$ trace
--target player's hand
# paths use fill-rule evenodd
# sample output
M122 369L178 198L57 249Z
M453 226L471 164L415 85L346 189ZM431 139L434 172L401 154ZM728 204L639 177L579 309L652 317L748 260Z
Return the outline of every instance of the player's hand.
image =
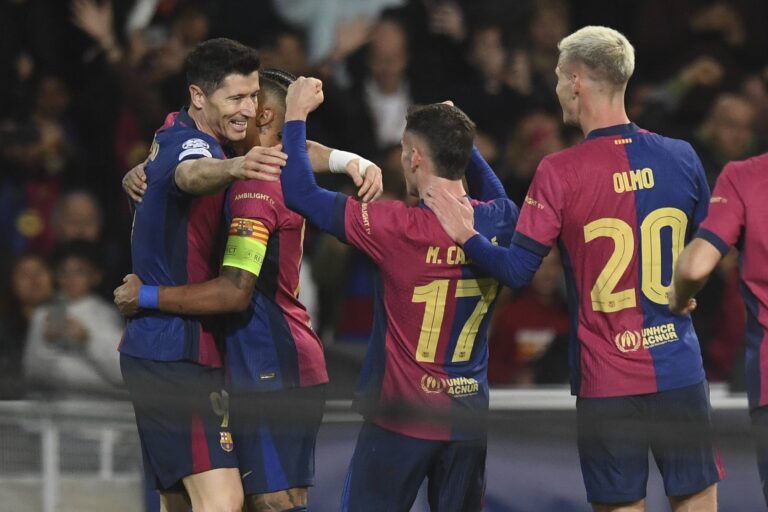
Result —
M122 181L122 187L124 191L134 203L141 203L147 187L146 180L146 175L145 171L146 161L136 166L126 173Z
M243 159L243 164L234 169L233 176L235 179L246 180L254 179L264 181L278 181L282 168L287 163L287 154L282 151L282 145L279 144L271 147L256 146L250 149Z
M430 186L425 198L423 198L427 206L435 213L443 228L452 240L457 243L463 245L466 241L477 233L474 229L474 210L466 197L458 198L446 190L442 189L437 190Z
M669 302L669 308L672 313L678 315L685 315L689 314L695 310L697 306L697 302L695 298L691 298L686 302L682 302L678 299L673 284L667 293L667 295Z
M301 76L294 81L288 88L286 99L286 121L295 120L305 120L309 113L313 111L324 101L324 97L322 87L322 81L315 78Z
M123 280L123 284L114 290L114 302L123 316L128 317L134 316L139 310L138 301L139 289L143 283L136 274L127 274Z
M356 158L348 163L346 167L347 173L352 179L356 187L358 187L358 196L364 202L371 202L377 199L382 195L383 191L382 171L379 166L372 163L368 164L361 174L359 167L361 160Z

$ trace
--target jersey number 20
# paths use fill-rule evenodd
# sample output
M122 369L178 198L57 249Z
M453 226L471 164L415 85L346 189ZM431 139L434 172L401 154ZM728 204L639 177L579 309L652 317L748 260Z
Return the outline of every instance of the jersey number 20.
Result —
M434 362L442 328L444 313L450 280L446 279L440 279L415 288L412 299L412 303L425 303L425 310L416 352L416 360L423 362ZM455 298L478 297L478 302L460 332L452 358L452 362L461 362L468 361L481 323L498 291L498 283L495 279L486 278L482 279L462 279L457 281Z
M602 218L587 224L584 228L585 242L589 242L599 237L608 237L614 241L614 251L598 277L591 291L591 299L593 310L609 313L629 308L636 307L636 292L634 288L617 291L615 288L632 260L635 250L635 233L630 225L618 218ZM662 283L662 253L661 232L663 228L671 228L672 269L684 246L686 229L688 220L686 214L678 208L665 207L654 210L647 215L640 226L642 259L641 280L641 290L646 297L653 302L664 305L668 304L667 292L670 287Z

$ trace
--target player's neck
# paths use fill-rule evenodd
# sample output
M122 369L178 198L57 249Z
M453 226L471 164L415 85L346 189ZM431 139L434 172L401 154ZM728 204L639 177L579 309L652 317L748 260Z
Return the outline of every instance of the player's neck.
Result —
M197 129L215 138L221 142L226 142L220 140L220 139L207 123L203 114L202 110L198 109L191 105L188 110L188 114L194 121L196 125Z
M624 107L623 97L616 97L602 101L582 110L579 121L580 126L585 137L591 132L595 130L630 123Z
M451 180L435 176L429 176L421 185L419 188L419 195L420 199L423 199L430 188L434 191L445 190L456 197L462 197L467 194L464 188L462 180Z

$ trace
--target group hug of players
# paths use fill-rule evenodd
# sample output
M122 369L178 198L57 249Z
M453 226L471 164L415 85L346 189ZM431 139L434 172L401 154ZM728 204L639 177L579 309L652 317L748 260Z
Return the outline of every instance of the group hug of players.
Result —
M322 345L297 297L305 221L364 252L376 265L374 323L355 402L365 417L342 491L341 511L409 511L425 477L432 511L481 511L485 486L488 325L500 285L519 288L529 281L554 243L558 244L566 275L572 328L569 355L571 390L577 397L578 446L587 497L596 511L644 511L649 448L661 473L673 511L713 511L717 509L716 484L724 475L712 437L710 404L699 345L688 314L696 305L692 298L730 246L739 245L748 315L747 372L750 407L756 428L767 425L768 375L763 375L768 276L760 262L768 247L764 222L768 217L768 156L727 165L711 197L700 161L688 143L647 132L629 121L624 110L624 92L634 69L634 49L623 35L607 27L585 27L560 41L557 91L565 122L582 128L583 143L542 159L521 210L509 200L496 176L473 145L475 125L449 102L411 108L402 138L402 166L408 194L420 198L413 208L400 201L374 201L381 193L381 169L359 156L306 140L306 118L324 101L321 81L262 69L256 51L228 39L203 42L187 58L190 105L169 117L157 133L147 162L127 174L123 184L136 205L132 237L133 272L115 292L115 302L129 319L120 348L123 377L133 402L147 477L160 491L163 511L305 511L314 475L314 446L324 407L324 386L328 381ZM312 172L347 172L359 189L357 198L319 188ZM763 482L768 481L768 448L758 435L758 460Z

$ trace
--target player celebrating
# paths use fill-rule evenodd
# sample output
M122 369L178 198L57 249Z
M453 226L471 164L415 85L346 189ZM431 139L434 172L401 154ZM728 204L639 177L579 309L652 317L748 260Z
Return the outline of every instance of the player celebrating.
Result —
M690 318L670 315L667 296L673 264L688 238L705 216L710 194L700 161L688 143L649 133L629 122L624 109L624 92L634 68L634 49L623 35L607 27L585 27L560 41L557 91L565 122L579 126L587 138L582 144L546 157L539 166L525 200L511 249L496 248L472 228L472 211L460 201L437 191L428 200L449 235L463 246L468 257L508 285L518 288L528 282L553 244L557 241L566 272L572 324L570 358L572 392L577 395L578 445L587 496L596 511L639 511L644 509L650 447L658 464L673 510L716 510L716 483L722 476L711 441L710 408L699 345Z
M361 429L343 492L342 511L408 511L423 480L428 476L430 508L443 512L481 510L483 497L486 446L484 429L477 425L488 404L487 369L487 324L499 284L471 264L442 231L435 217L423 204L410 208L400 201L385 201L369 204L317 187L305 152L305 119L323 100L321 81L301 76L288 90L286 123L283 129L283 143L289 157L281 179L286 204L322 229L362 250L379 266L373 333L360 381L358 404L364 407L366 421ZM474 125L459 109L438 103L410 111L402 142L402 162L409 195L420 197L429 185L463 197L462 177L472 149ZM474 203L479 230L502 245L509 244L518 210L513 203L504 199L489 204ZM424 411L473 417L472 426L448 418L391 416L386 409L403 405ZM491 172L475 150L471 167L477 172ZM489 189L502 196L503 190L498 183Z
M758 465L764 496L768 505L768 406L768 375L763 370L768 356L763 349L768 328L768 295L765 282L766 247L768 247L768 207L765 200L768 193L768 153L744 161L728 163L717 180L706 218L693 241L685 248L678 260L670 293L670 309L677 314L686 314L696 307L692 297L699 291L722 257L727 254L731 246L737 246L741 252L740 264L743 294L747 308L746 359L746 378L750 412L756 437Z
M132 237L133 271L148 284L139 302L150 305L157 302L157 285L205 281L216 276L212 263L218 254L216 238L221 222L223 193L199 198L191 193L220 191L236 179L278 179L273 175L285 161L285 155L276 148L254 148L243 157L225 160L221 144L245 138L248 120L256 116L259 59L255 51L229 39L214 39L201 44L189 54L186 67L191 103L156 134L147 168L148 186L144 200L136 207ZM148 310L128 322L120 348L123 377L134 405L148 479L160 489L163 510L188 510L185 490L195 510L241 511L243 494L221 392L223 385L222 363L210 321L194 316L175 316Z
M225 216L229 231L220 277L203 283L159 288L157 308L163 311L188 315L237 314L226 318L226 366L229 379L230 421L246 499L246 510L307 510L307 489L314 481L314 446L324 407L324 386L328 381L321 341L310 327L309 315L297 297L305 220L284 205L280 184L253 180L236 182L227 192ZM255 119L249 122L248 136L236 145L250 147L257 143L277 146L284 121L286 92L295 77L279 70L260 71L259 107ZM360 188L360 196L366 201L375 199L382 192L380 168L356 155L332 150L316 143L309 143L313 166L320 170L348 171ZM123 314L130 316L137 312L142 282L134 275L129 275L122 286L115 291L116 302Z

